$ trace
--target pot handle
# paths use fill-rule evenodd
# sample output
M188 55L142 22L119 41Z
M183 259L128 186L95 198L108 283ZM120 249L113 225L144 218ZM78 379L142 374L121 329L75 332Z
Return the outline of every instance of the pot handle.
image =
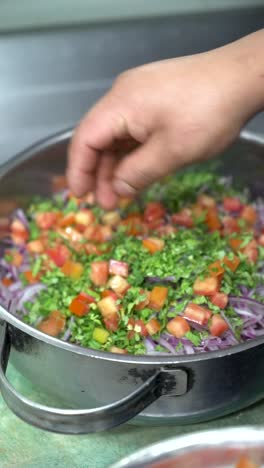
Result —
M5 402L16 415L26 422L41 429L64 434L82 434L103 431L112 428L128 421L141 412L148 406L155 401L162 395L183 395L187 390L187 374L185 370L179 369L165 370L167 369L161 369L154 373L135 390L127 396L113 403L93 409L83 409L75 410L50 407L36 403L25 397L15 390L5 375L11 347L7 324L6 322L2 322L0 334L0 389Z

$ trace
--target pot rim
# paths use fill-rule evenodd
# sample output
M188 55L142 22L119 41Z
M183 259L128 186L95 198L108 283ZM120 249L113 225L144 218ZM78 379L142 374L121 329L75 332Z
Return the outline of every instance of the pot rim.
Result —
M260 345L264 344L264 336L244 343L233 346L224 350L188 355L177 356L173 355L165 356L131 355L122 355L101 351L99 351L66 342L54 337L49 336L29 325L13 315L0 305L0 320L4 320L16 328L33 337L63 350L102 360L141 365L150 364L154 365L185 364L217 358L221 358L254 348ZM40 152L59 143L69 140L73 133L73 128L68 128L45 138L27 148L10 159L0 167L0 180L19 164L36 155ZM258 146L264 146L264 137L249 131L242 131L238 140L250 142Z

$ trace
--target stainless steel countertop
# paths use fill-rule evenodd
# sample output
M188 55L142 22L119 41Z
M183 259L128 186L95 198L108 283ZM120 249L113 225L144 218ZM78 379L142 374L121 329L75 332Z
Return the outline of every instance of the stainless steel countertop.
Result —
M115 22L76 29L67 29L0 35L0 163L6 160L14 154L37 140L57 131L74 125L93 103L109 88L114 77L123 70L150 61L207 50L231 41L262 27L264 23L264 7L258 9L182 15L162 19L134 20L126 22ZM264 113L250 123L249 128L260 134L264 132Z

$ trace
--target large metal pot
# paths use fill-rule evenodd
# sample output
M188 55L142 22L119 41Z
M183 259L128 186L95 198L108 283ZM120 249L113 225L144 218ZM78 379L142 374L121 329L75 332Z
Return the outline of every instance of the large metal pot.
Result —
M0 307L1 330L1 347L0 386L2 394L8 405L19 417L31 424L47 430L65 433L85 433L103 430L130 420L137 415L136 422L147 424L184 424L207 420L235 411L252 404L264 396L264 337L220 352L178 357L158 357L117 355L82 348L48 336L22 322ZM16 204L26 204L29 195L50 193L50 174L61 173L65 170L67 144L72 132L66 132L50 138L14 158L3 168L0 189L0 214ZM248 137L239 140L225 155L221 171L239 177L244 184L251 185L255 195L263 188L264 166L263 162L264 152L262 144ZM18 393L7 380L5 372L9 359L15 367L39 389L62 400L69 409L50 408L30 401Z

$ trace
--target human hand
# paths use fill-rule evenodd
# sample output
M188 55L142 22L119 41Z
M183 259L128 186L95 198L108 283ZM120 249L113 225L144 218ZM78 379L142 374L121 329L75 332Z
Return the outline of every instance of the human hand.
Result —
M114 83L112 88L83 119L74 134L69 151L68 176L70 187L77 196L82 196L88 191L95 191L97 202L107 209L114 207L118 196L133 197L141 190L153 182L184 166L213 156L219 153L234 140L247 120L264 106L264 65L262 55L264 35L263 30L230 45L202 54L157 62L130 70L120 75Z

